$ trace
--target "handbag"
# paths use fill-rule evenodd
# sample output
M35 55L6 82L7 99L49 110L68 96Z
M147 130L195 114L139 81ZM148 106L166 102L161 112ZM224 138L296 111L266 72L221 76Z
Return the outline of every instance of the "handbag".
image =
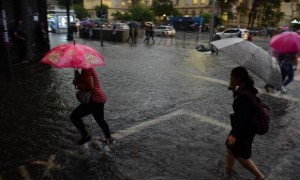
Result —
M79 102L83 104L88 104L90 102L91 98L91 91L85 91L79 90L81 91L76 92L76 97Z

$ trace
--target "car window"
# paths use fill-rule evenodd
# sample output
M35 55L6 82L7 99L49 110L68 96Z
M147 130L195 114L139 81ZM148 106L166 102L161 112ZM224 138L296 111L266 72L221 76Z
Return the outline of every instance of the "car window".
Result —
M231 30L225 30L224 33L231 33L233 31Z
M232 30L231 34L232 33L238 33L240 31L238 30Z

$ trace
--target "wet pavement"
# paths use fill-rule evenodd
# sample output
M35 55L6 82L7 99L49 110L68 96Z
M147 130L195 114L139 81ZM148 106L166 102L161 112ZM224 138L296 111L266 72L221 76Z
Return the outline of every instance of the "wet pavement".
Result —
M105 117L116 140L114 144L107 146L100 143L102 132L90 115L84 120L93 138L91 142L79 147L75 144L80 135L69 120L70 113L78 104L75 98L75 90L72 84L73 69L58 69L37 63L27 64L18 69L15 82L1 84L0 112L1 116L0 127L1 143L0 164L0 179L100 179L165 180L198 179L205 180L226 179L241 180L255 178L237 163L232 177L226 177L223 172L226 152L224 143L229 130L229 115L232 111L232 94L227 89L230 70L238 64L222 54L217 55L201 53L195 50L195 38L191 35L186 40L179 35L174 38L156 38L154 43L145 44L140 38L137 45L105 42L102 48L100 42L77 39L78 43L86 44L95 48L105 57L106 66L97 68L101 84L108 98L105 108ZM284 94L274 92L266 93L263 89L264 81L254 76L255 82L260 91L259 95L272 109L272 120L269 134L264 136L256 136L253 146L253 159L268 178L275 180L300 180L299 116L300 86L298 69L296 73L296 80L287 87L288 93ZM51 34L51 46L67 42L64 35ZM257 43L266 48L268 41L258 40Z

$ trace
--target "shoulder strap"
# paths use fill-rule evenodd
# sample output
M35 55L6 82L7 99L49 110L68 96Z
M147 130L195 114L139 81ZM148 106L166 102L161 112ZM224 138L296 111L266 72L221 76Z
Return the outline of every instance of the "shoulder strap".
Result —
M240 94L244 94L248 96L255 105L257 105L257 99L256 95L255 95L249 91L247 90L242 91Z

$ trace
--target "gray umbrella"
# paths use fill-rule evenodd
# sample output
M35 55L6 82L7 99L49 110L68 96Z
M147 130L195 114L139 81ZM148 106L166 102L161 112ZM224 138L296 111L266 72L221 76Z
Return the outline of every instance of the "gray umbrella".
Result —
M133 21L128 24L130 28L137 28L141 25L137 22L135 21Z
M219 51L225 53L242 66L250 70L254 74L261 78L268 84L272 85L275 89L280 89L282 85L282 80L280 68L275 58L269 55L270 54L260 47L255 45L251 42L244 40L241 38L227 38L220 40L211 42L211 44L215 46Z

